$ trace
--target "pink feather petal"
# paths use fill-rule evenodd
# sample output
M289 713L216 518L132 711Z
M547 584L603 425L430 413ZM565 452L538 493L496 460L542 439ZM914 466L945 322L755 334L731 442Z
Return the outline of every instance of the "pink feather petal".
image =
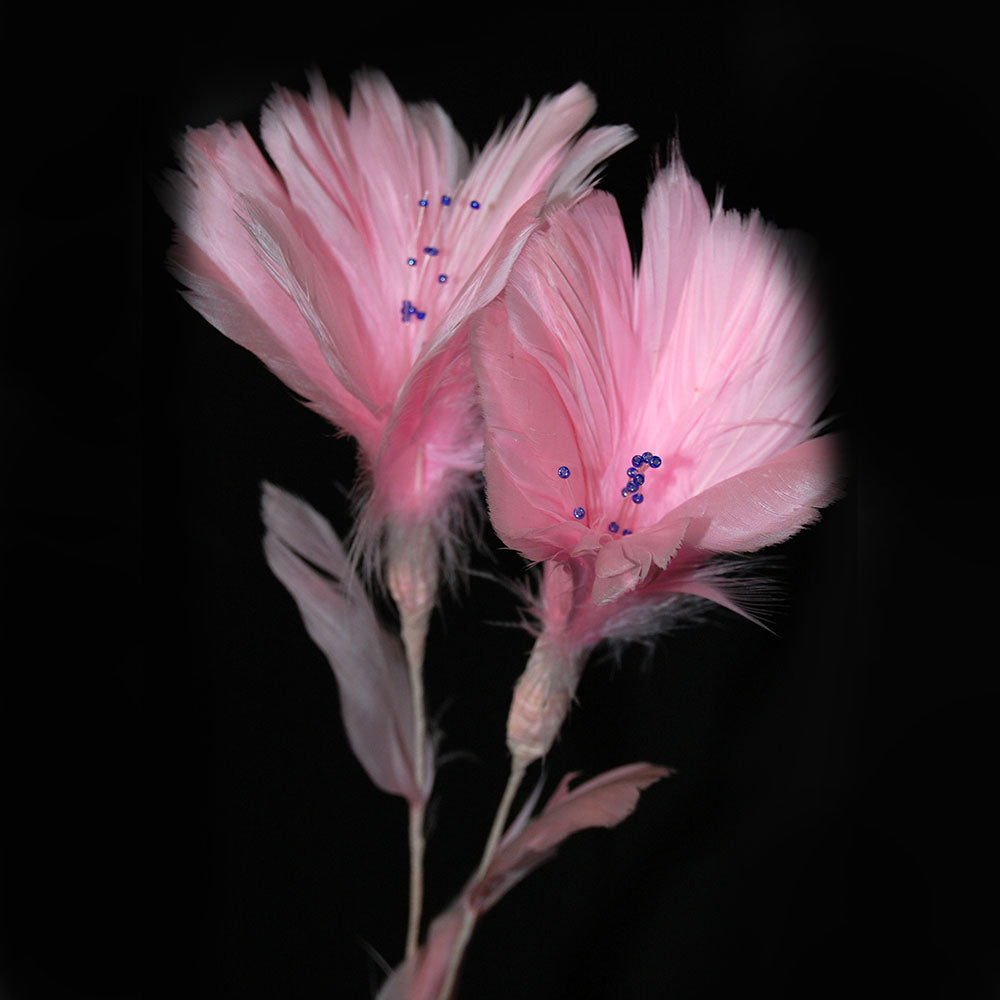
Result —
M679 519L663 527L610 541L600 549L595 561L595 577L592 596L595 603L604 604L636 589L648 576L653 567L666 568L685 540L688 524L687 520Z
M707 552L751 552L785 540L816 519L822 509L842 494L835 477L840 462L837 436L828 435L806 441L765 463L717 484L678 507L671 515L687 524L686 542Z
M430 786L431 764L424 775L415 774L411 694L403 650L397 639L382 629L337 537L327 523L306 504L270 484L265 484L261 510L266 530L264 548L269 566L295 599L310 636L326 656L337 678L343 719L351 747L373 782L385 791L402 796L412 803L425 801ZM432 760L432 751L429 745L424 759Z
M358 405L331 384L328 367L304 317L259 259L259 249L247 232L245 203L248 196L286 216L294 214L286 192L244 127L218 124L187 133L181 151L182 170L168 174L164 198L177 224L176 240L169 257L170 267L187 290L186 299L222 332L257 355L273 372L324 416L342 425L354 419Z

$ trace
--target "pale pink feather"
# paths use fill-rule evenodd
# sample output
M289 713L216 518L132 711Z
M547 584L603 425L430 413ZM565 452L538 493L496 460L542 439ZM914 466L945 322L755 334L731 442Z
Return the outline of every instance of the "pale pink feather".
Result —
M353 573L343 548L327 522L305 503L270 484L263 485L262 514L266 529L264 549L269 566L295 599L310 637L325 655L337 679L343 721L352 749L373 782L385 791L402 796L413 803L425 801L431 784L432 749L429 743L424 757L428 762L426 774L416 775L411 692L403 649L398 639L382 628L362 586Z

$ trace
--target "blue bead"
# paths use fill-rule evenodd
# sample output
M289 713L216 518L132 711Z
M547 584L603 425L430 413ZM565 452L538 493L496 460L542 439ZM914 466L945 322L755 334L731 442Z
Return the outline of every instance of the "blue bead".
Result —
M637 487L643 485L645 481L645 477L642 473L638 473L632 478L632 483Z
M640 455L634 455L631 460L633 466L637 468L641 467L645 462L644 456Z
M446 206L451 204L451 197L447 195L443 195L441 199L441 203Z
M608 528L609 532L613 533L617 533L619 530L619 525L613 521L609 523Z
M630 477L634 477L639 474L637 469L635 467L631 467L626 471L626 475Z
M426 312L419 311L416 313L418 321L419 320L424 320L426 316Z
M621 491L621 496L625 497L629 496L629 491L627 487L623 487Z
M631 529L625 529L621 532L623 536L631 535L633 533Z
M439 283L445 283L447 280L447 275L443 274L439 274L438 279Z
M425 254L432 256L436 256L439 251L437 247L428 246L423 248Z
M643 453L642 458L644 462L649 463L653 457L652 453L647 451Z
M571 471L567 466L563 466L557 469L557 475L563 479L567 479L571 475Z
M415 258L411 257L407 259L407 264L410 266L415 266L417 262Z
M422 207L426 207L428 204L428 200L423 198L419 200L419 205Z
M578 507L573 510L573 515L575 519L579 520L583 518L586 513L584 507Z
M477 210L481 207L479 202L475 200L470 202L470 207L475 210Z
M633 479L624 486L623 491L623 495L628 495L636 493L639 487L635 479Z
M637 493L631 497L633 502L637 504L642 503L644 499L643 495L641 493Z
M648 464L653 468L657 468L661 466L662 460L659 456L653 455L649 460Z

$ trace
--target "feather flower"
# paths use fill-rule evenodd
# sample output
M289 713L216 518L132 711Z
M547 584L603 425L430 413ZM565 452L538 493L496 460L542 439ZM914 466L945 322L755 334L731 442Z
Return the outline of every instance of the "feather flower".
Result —
M808 260L787 238L759 218L711 207L677 155L654 179L644 210L644 249L636 272L615 199L598 191L570 210L557 213L526 243L503 295L484 312L471 339L486 423L485 473L490 517L501 540L544 567L538 612L544 626L516 695L508 737L512 750L532 759L546 753L568 707L586 652L605 637L634 638L655 630L677 595L693 595L735 607L713 566L715 555L750 552L780 542L811 522L838 494L834 439L814 436L830 391Z
M601 127L579 134L596 109L593 94L581 83L520 112L504 130L499 127L480 153L472 157L445 112L435 103L405 104L382 74L365 71L355 76L349 113L330 93L321 79L311 76L309 98L278 88L263 109L260 134L275 171L243 125L216 124L186 133L180 152L182 170L171 174L167 202L178 228L171 264L193 306L224 334L250 350L313 408L359 442L366 494L354 544L370 569L381 568L382 546L421 553L436 584L437 553L454 529L456 499L470 492L470 474L482 469L482 429L462 324L501 290L512 262L547 207L575 202L592 187L599 163L633 137L628 127Z

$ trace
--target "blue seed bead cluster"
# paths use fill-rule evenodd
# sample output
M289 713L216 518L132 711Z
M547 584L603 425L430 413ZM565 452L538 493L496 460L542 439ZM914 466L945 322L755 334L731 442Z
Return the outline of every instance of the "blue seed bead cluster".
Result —
M663 459L647 451L641 454L634 455L631 460L631 465L626 471L628 480L621 492L622 497L630 497L635 505L644 502L644 495L638 491L645 482L645 475L640 471L644 465L652 469L659 468Z
M646 481L646 476L641 470L645 465L650 469L659 468L662 464L661 458L647 451L633 456L630 467L626 470L627 482L621 491L622 497L629 498L636 504L644 503L644 495L639 491ZM615 521L610 521L606 529L613 534L621 533L623 537L634 533L629 529L621 529L619 524ZM564 465L555 470L558 477L565 480L571 476L571 471L569 467ZM578 506L572 511L574 519L581 520L586 516L585 508Z
M403 300L401 310L401 321L408 324L414 316L419 320L425 319L426 312L418 310L410 300ZM423 254L428 257L437 257L441 251L440 247L429 245L422 248ZM441 206L447 207L452 204L452 196L448 194L442 194L440 201ZM409 267L415 267L418 262L418 257L412 255L407 258L406 262ZM428 197L423 197L418 200L419 208L427 208L430 203ZM449 276L445 273L441 273L436 277L439 284L446 284ZM481 209L481 203L476 200L471 200L468 205L473 210Z
M403 300L401 311L401 318L403 323L409 323L414 315L419 320L424 320L426 316L426 312L417 310L410 300Z

